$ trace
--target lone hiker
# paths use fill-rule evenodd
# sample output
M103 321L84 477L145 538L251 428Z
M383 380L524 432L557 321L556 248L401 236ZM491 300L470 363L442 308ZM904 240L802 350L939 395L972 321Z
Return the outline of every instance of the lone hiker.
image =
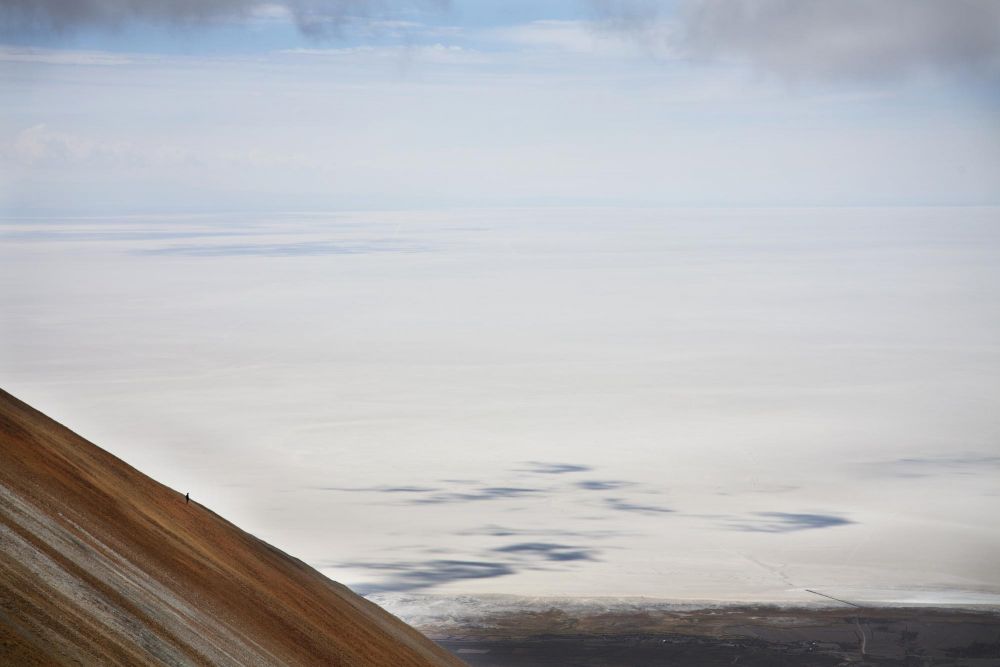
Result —
M189 492L185 494L186 505L187 504L189 504L190 496Z

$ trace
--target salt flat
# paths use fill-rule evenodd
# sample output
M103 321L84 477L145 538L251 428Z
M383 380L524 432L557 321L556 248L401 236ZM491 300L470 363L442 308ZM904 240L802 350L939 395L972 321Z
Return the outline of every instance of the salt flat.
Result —
M0 227L0 362L5 388L170 486L184 490L235 523L368 595L411 593L647 597L677 600L810 601L806 588L873 602L997 604L1000 599L1000 448L1000 210L987 208L836 209L526 209L5 219Z

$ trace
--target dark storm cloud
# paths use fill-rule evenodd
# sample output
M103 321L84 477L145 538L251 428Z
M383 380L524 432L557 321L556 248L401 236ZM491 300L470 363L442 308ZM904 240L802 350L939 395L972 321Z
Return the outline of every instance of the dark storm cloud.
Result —
M90 27L103 28L119 28L132 23L164 24L193 27L225 21L242 21L255 14L285 10L305 34L320 36L336 31L338 27L349 21L407 8L446 5L446 0L171 0L0 0L0 26L8 33L22 30L59 31Z
M929 71L960 77L1000 77L1000 1L983 0L686 0L675 16L666 11L673 3L644 0L589 0L596 14L607 28L666 41L673 52L683 57L708 60L737 59L790 80L837 79L886 80Z
M168 2L143 0L0 0L0 20L5 29L28 28L61 30L82 26L96 26L117 27L133 21L183 23L201 23L222 18L245 18L254 8L264 4L256 0L173 0Z

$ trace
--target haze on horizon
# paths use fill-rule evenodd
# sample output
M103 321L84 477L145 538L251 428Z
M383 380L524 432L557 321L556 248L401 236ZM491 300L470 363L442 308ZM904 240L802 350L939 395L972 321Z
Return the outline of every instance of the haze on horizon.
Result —
M471 592L798 600L810 584L873 599L998 600L1000 451L1000 4L986 0L521 2L313 0L148 3L0 0L0 368L5 388L159 480L191 495L253 533L366 593Z

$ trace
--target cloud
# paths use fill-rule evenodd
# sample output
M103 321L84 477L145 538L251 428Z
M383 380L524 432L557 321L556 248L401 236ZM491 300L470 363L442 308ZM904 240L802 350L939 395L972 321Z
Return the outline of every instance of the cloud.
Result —
M305 35L324 36L334 33L347 23L360 19L375 18L397 10L414 9L423 6L444 7L446 0L173 0L167 2L154 2L138 0L0 0L0 25L5 33L28 30L43 31L65 31L83 28L116 29L134 23L195 27L211 25L223 22L290 18Z
M1000 73L1000 4L994 0L836 0L686 0L672 19L664 10L666 3L639 0L589 1L602 26L649 40L656 36L673 43L676 52L693 59L739 61L789 80L880 80L897 79L928 72L939 74L994 78Z
M25 166L41 166L65 163L110 165L133 164L141 158L141 153L131 142L119 141L101 141L77 134L50 129L45 123L38 123L17 133L9 143L0 147L3 157Z
M403 44L383 46L366 45L336 48L299 48L278 50L276 54L287 58L320 60L328 62L352 63L357 64L389 61L399 63L403 61L443 65L467 65L486 64L492 62L489 56L475 50L456 45L439 43L420 45L408 41Z
M208 22L219 19L247 18L255 8L265 4L256 0L173 0L169 2L144 2L133 0L0 0L0 19L6 29L28 28L61 30L87 26L116 27L135 21L158 23L195 24Z
M581 55L615 56L626 55L634 51L633 46L627 36L613 30L601 31L594 31L590 22L577 20L537 20L532 22L499 28L492 31L492 36L523 48L561 51Z
M52 65L107 66L132 65L151 61L149 57L145 58L134 54L127 55L96 51L70 51L51 49L0 47L0 62L30 63Z
M300 153L286 150L266 150L254 145L232 149L214 150L191 143L178 143L163 140L153 135L138 141L105 137L53 128L44 123L38 123L19 131L7 141L0 140L0 158L13 163L22 168L43 167L86 167L106 169L170 167L194 168L198 167L304 169L315 169L322 166L322 161L308 159Z

